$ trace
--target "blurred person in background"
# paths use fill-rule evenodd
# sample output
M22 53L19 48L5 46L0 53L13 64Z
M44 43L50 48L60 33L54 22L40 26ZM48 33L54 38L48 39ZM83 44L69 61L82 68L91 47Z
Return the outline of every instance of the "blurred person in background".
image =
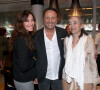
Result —
M9 53L8 48L9 43L7 38L6 37L6 28L5 27L1 27L0 30L0 63L1 69L3 72L5 65L5 63L8 58Z
M97 53L96 54L97 60L97 64L99 76L100 76L100 23L98 26L98 32L95 37L95 45L97 52L96 50Z
M11 37L11 42L13 53L13 71L14 83L17 90L34 90L34 85L33 80L35 79L36 75L35 65L36 59L34 57L35 53L34 40L33 41L35 34L36 29L35 26L35 18L32 12L28 10L26 10L22 11L22 12L18 14L17 20L15 24L14 29L12 32Z
M67 31L69 36L71 33L71 32L69 28L69 25L68 24L65 28Z

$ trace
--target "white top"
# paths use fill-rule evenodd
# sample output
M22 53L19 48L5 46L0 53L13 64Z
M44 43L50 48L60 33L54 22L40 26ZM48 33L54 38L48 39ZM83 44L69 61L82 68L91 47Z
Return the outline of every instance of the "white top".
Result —
M65 61L65 68L66 80L69 84L72 80L73 79L77 82L80 87L80 90L84 90L84 75L83 71L84 73L85 59L85 53L84 48L87 38L87 36L85 35L82 36L75 47L72 49L72 43L73 39L72 34L70 37L66 37L65 40L65 47L64 45L65 49L66 53L65 52L66 56L65 54L66 63Z
M58 75L60 62L60 53L57 40L56 31L54 33L52 40L49 40L47 36L46 37L45 28L44 30L44 37L46 52L47 56L47 60L48 64L47 65L47 69L46 78L52 80L58 79Z
M95 39L95 44L97 44L98 45L97 50L98 54L100 54L100 33L97 33Z

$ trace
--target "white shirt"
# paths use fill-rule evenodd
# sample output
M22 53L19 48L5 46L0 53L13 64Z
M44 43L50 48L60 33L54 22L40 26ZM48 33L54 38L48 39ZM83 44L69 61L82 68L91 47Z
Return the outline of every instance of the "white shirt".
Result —
M98 45L97 47L97 51L99 55L100 53L100 33L97 33L95 39L95 44Z
M60 63L60 53L57 40L56 31L54 33L52 40L49 40L47 36L46 37L45 28L44 31L44 38L46 50L47 58L48 65L47 63L47 69L46 78L52 80L58 79L58 75Z

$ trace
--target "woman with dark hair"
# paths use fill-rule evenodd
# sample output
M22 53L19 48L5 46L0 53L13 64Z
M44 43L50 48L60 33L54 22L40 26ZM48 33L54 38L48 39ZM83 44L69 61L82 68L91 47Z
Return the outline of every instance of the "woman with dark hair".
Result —
M34 58L35 52L34 42L33 38L34 38L36 29L35 26L35 18L32 12L27 10L24 10L24 11L18 14L17 20L14 27L14 31L12 31L11 37L11 41L13 53L13 70L14 82L15 86L17 89L18 90L34 90L34 86L33 81L34 80L36 76L35 65L35 61L36 59Z
M63 72L63 90L67 90L64 88L67 88L69 90L96 90L96 84L99 83L100 83L100 77L98 75L96 62L95 57L95 53L94 48L95 50L93 39L87 35L87 34L83 28L84 26L83 22L81 18L82 17L76 16L72 16L74 17L70 17L69 22L69 27L71 31L71 35L70 36L65 38L64 44L65 48L65 66ZM68 88L66 87L69 86Z
M7 38L6 37L6 28L5 27L1 27L0 30L0 63L1 69L3 72L5 65L5 63L8 58L9 54L8 56L9 52L8 54L9 51L8 50L8 43L9 43Z

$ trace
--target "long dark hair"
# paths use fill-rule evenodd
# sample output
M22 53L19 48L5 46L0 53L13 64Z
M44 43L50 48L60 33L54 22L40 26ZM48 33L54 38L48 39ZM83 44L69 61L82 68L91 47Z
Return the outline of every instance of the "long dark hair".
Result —
M28 33L26 29L25 31L25 27L23 25L24 22L28 20L27 19L30 13L33 17L34 22L35 21L35 17L33 13L32 12L28 10L26 10L22 11L22 12L18 14L16 22L14 26L14 29L11 34L11 38L10 43L12 44L11 47L12 45L11 50L13 47L13 43L17 38L17 37L21 36L25 38L26 43L30 50L34 50L35 48L34 49L33 37L35 36L36 32L36 25L34 25L33 30L34 31L29 32Z
M5 27L0 27L0 36L2 36L6 35L6 31L7 31Z

